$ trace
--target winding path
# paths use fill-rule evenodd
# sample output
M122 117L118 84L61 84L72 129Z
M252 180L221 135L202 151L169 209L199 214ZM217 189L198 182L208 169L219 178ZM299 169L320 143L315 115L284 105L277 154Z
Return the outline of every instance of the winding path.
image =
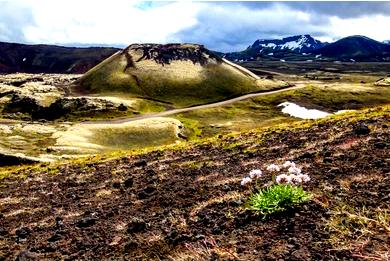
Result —
M305 87L305 84L301 83L297 83L296 85L289 87L282 88L282 89L252 93L244 95L230 99L218 102L190 107L184 108L175 109L162 112L143 115L136 117L118 119L95 121L89 121L83 122L80 124L121 124L134 121L146 119L159 117L163 117L180 113L198 110L211 108L225 105L233 103L239 101L255 97L262 96L279 93L292 90L299 89Z

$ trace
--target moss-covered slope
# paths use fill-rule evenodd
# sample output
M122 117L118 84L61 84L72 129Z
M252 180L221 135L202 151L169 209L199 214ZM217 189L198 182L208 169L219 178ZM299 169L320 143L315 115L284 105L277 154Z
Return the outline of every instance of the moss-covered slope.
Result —
M134 44L108 58L85 74L80 80L74 90L76 92L100 94L105 93L124 95L153 99L183 106L212 102L247 93L278 86L281 83L258 78L239 66L235 66L215 55L201 45L187 44L170 44L166 45L148 44L139 45Z

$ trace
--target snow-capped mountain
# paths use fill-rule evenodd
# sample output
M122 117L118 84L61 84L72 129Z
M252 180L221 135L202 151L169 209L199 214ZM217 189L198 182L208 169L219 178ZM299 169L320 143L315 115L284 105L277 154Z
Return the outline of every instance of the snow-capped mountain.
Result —
M387 40L383 41L383 43L388 44L390 44L390 40Z
M327 45L329 43L323 43L309 35L298 35L279 39L275 39L257 40L245 50L240 52L234 52L225 54L224 57L230 60L238 62L243 61L248 61L255 60L259 58L282 60L286 58L289 60L293 59L297 59L302 60L309 59L308 55L314 51Z
M267 52L271 50L276 51L291 51L301 53L307 53L322 47L327 44L315 39L309 35L296 35L298 36L287 37L282 39L266 40L256 40L252 45L247 48L250 49L258 49L260 53Z

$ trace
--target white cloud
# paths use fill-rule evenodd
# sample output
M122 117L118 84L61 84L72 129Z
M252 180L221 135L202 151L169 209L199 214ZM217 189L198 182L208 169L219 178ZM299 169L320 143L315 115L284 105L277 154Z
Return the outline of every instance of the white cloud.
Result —
M368 3L359 4L344 2L338 3L334 2L318 5L314 3L300 2L218 2L194 2L190 1L174 2L147 2L136 0L0 0L0 41L6 41L53 44L84 44L125 45L138 42L142 43L149 42L161 43L174 42L188 42L201 43L212 49L223 51L241 50L259 38L278 38L300 34L311 34L321 40L332 41L349 35L360 34L379 40L390 40L390 31L385 29L390 26L390 16L385 11L390 9L390 4ZM342 15L351 11L351 15Z
M253 9L239 3L231 3L226 5L207 3L202 3L200 11L197 17L199 23L192 28L186 29L177 34L177 37L183 41L200 42L211 48L226 51L238 50L244 48L259 38L276 38L300 34L314 33L318 35L324 33L325 27L311 21L315 18L309 13L292 9L282 4L274 4L264 9Z
M390 39L390 31L386 28L390 28L390 16L376 15L371 15L373 16L368 16L356 18L342 19L335 17L330 17L330 27L329 34L334 35L334 37L339 38L354 35L363 35L374 39L380 41L386 40Z
M148 7L140 6L140 1L119 0L115 1L98 1L86 0L80 1L58 0L54 1L46 0L40 1L25 1L25 3L30 5L35 23L22 29L27 42L38 43L89 43L112 44L116 43L127 44L138 42L167 42L171 40L170 36L175 33L196 23L195 16L198 10L197 5L189 2L178 2Z

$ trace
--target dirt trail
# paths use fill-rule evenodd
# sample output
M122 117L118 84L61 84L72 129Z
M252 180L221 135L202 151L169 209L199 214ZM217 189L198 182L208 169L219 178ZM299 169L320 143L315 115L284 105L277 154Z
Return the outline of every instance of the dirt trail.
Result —
M237 69L243 73L252 77L257 80L258 80L262 79L257 75L249 70L241 66L229 61L229 60L222 58L223 61L228 64L232 66Z
M298 83L294 86L285 88L271 91L252 93L244 95L227 100L222 101L214 103L201 105L190 107L170 110L158 113L149 114L137 117L118 119L109 120L93 121L87 121L80 124L120 124L140 120L158 117L163 117L180 113L182 113L196 110L205 109L221 106L233 103L239 101L260 96L263 96L278 93L297 89L302 88L307 85L303 83Z

